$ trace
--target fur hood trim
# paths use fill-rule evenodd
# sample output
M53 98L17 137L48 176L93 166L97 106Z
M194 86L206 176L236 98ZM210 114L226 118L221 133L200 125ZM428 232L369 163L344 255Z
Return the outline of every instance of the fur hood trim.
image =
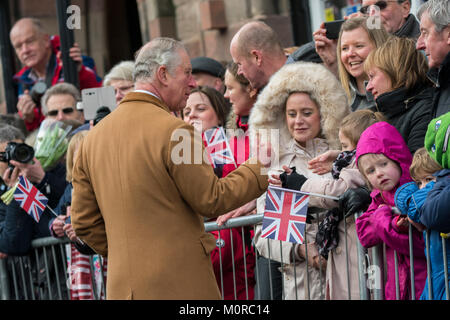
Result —
M281 141L286 141L290 139L290 134L286 125L285 112L285 105L289 95L295 92L303 92L309 94L312 99L319 105L321 120L322 135L327 141L330 147L340 149L338 134L340 123L344 117L350 113L350 109L345 92L337 78L327 69L323 65L309 62L299 62L285 65L271 77L269 82L259 95L257 100L251 111L249 121L250 133L253 137L258 129L280 129Z

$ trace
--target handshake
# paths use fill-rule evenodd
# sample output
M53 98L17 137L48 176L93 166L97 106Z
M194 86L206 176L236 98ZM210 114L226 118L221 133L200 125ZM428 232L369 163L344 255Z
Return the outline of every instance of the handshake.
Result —
M356 214L354 213L364 212L366 211L372 200L370 195L370 191L365 187L359 187L346 190L339 198L338 202L339 206L339 210L343 216L347 217ZM281 181L282 187L294 190L301 190L302 185L308 180L305 176L297 173L295 167L288 169L286 167L284 173L280 174L279 178Z

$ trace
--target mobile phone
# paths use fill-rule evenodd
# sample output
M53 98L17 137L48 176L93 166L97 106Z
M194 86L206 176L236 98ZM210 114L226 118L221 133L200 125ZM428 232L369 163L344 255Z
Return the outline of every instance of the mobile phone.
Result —
M86 120L92 120L95 118L97 110L101 107L108 107L112 112L116 107L116 101L114 88L111 86L106 87L94 88L83 89L81 93L82 93L82 105L84 116Z
M338 39L341 27L341 26L345 20L343 19L339 20L329 22L325 22L326 36L329 39Z

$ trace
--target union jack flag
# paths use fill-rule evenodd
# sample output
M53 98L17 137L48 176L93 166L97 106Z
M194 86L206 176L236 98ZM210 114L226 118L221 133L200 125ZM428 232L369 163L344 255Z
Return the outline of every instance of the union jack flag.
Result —
M37 222L39 222L41 216L47 205L48 200L26 177L20 176L18 185L14 193L14 198L25 211Z
M309 196L279 188L275 189L269 187L266 196L265 210L264 214L261 237L270 239L302 244L304 240L305 227Z
M204 142L206 151L210 162L214 169L219 164L233 164L237 167L230 147L229 146L223 127L218 127L207 130L202 134L202 138Z

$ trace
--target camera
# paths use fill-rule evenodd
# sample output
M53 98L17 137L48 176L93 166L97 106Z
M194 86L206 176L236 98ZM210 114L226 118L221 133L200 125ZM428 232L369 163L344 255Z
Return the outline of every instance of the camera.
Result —
M33 101L36 105L40 105L41 99L45 93L47 89L47 87L46 83L42 81L37 81L33 86L30 91L30 95Z
M0 161L9 163L12 159L13 160L23 163L28 163L33 159L34 155L34 149L26 144L24 143L9 142L6 147L4 152L0 152Z

